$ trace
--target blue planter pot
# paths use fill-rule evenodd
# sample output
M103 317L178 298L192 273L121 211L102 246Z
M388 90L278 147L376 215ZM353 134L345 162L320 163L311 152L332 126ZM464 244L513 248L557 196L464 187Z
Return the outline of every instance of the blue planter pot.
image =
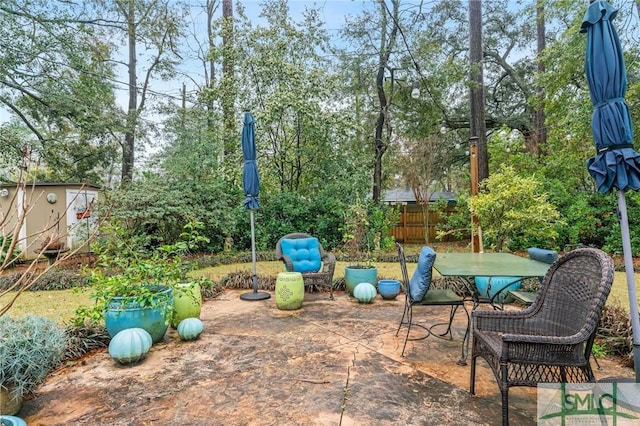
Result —
M108 305L105 315L105 325L110 336L112 338L119 332L125 329L134 328L141 328L147 331L151 335L153 343L157 343L163 339L170 321L173 303L172 288L162 286L158 286L159 290L153 307L140 307L133 297L116 297L112 298Z
M345 267L345 285L347 290L352 297L353 293L355 287L360 283L366 282L372 284L375 288L377 281L377 267Z
M513 298L507 294L509 290L516 290L520 288L522 284L522 279L517 277L497 276L490 277L486 276L476 276L474 280L477 289L481 296L492 298L495 296L498 291L508 285L508 287L500 292L494 301L498 303L509 303L513 302Z
M396 298L400 291L400 282L397 280L379 280L378 283L378 291L382 298L386 300L392 300Z

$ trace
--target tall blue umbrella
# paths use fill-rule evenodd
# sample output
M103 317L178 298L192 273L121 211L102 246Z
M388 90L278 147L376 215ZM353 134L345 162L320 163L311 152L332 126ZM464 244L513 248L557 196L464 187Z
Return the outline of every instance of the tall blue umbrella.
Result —
M608 193L616 187L618 200L618 216L621 228L624 259L629 297L633 337L633 346L636 382L640 382L640 324L632 258L625 193L629 189L636 190L640 189L640 155L633 149L633 129L629 109L624 99L627 87L627 78L623 53L620 42L612 21L617 16L617 9L605 1L593 1L587 9L580 31L587 34L585 69L594 110L591 125L597 154L587 161L588 171L595 181L599 192Z
M244 208L250 211L251 235L252 254L253 290L251 293L245 293L240 296L242 300L262 300L270 298L270 294L265 292L258 292L256 251L255 246L255 236L254 213L259 207L259 201L258 197L260 186L260 182L257 165L257 161L254 118L249 111L245 111L244 118L241 141L244 162L243 169L243 187L245 195Z

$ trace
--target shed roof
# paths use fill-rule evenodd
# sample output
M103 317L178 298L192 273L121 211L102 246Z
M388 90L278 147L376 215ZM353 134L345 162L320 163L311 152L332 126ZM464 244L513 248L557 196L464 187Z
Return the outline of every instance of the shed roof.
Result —
M383 202L391 204L400 204L404 203L411 204L415 204L416 200L413 191L408 187L402 188L393 188L382 192L382 198ZM455 203L458 195L452 192L436 191L430 194L429 198L430 202L434 202L443 199L450 203Z

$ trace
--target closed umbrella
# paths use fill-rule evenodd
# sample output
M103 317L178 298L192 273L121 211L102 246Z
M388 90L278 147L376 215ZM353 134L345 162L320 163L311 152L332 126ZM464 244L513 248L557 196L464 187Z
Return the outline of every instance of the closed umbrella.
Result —
M253 292L241 294L240 298L244 300L264 300L270 297L269 293L258 291L257 274L257 267L255 241L254 210L259 209L259 201L258 196L260 187L260 183L257 164L254 119L252 115L249 111L245 111L244 118L241 141L244 162L243 169L243 187L245 195L244 208L250 211L251 234L253 285Z
M616 188L618 201L618 216L620 224L630 306L630 312L633 334L633 346L636 382L640 382L640 326L628 222L625 191L640 189L640 155L633 149L633 129L629 109L624 98L627 87L627 79L624 58L620 42L612 21L617 16L617 9L605 1L593 1L587 9L580 31L587 34L585 69L593 107L594 108L591 125L597 154L587 161L588 171L595 181L599 192L608 193Z

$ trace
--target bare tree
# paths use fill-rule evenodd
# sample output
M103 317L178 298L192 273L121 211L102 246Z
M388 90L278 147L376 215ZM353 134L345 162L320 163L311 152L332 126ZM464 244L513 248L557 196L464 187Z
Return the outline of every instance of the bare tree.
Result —
M391 19L389 19L387 12L387 8L384 0L379 0L380 9L381 25L378 55L378 70L376 76L376 86L379 105L378 117L376 121L374 137L374 165L372 199L375 203L380 200L382 185L382 159L389 146L390 141L390 128L388 111L390 104L390 100L387 96L384 84L385 72L388 67L390 56L396 44L398 29L399 0L392 0ZM385 126L389 131L385 133Z

